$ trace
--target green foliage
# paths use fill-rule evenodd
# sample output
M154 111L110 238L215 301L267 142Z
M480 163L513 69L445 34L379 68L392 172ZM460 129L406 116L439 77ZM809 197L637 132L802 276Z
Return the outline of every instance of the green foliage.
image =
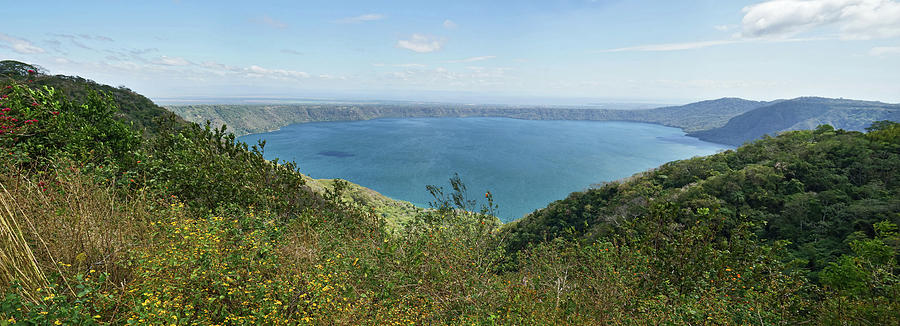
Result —
M204 129L195 125L179 130L173 120L162 125L159 135L145 144L146 154L140 162L134 162L139 182L177 197L188 203L191 208L204 212L216 209L219 205L232 204L243 207L258 206L266 207L282 215L295 214L312 200L304 187L305 182L300 174L296 172L296 165L290 162L268 161L263 158L264 142L250 147L236 141L234 135L225 132L225 127L212 130L208 124Z
M867 137L875 141L896 145L900 144L900 124L890 121L884 120L886 121L875 121L867 130Z
M105 281L105 275L92 272L86 274L78 274L72 279L74 295L65 295L65 290L57 283L53 283L50 287L38 289L37 293L41 296L38 302L26 300L15 291L7 292L0 302L0 325L25 324L54 325L99 325L101 311L97 309L107 303L107 297L98 294L99 284Z
M37 66L11 60L4 60L0 62L0 77L7 78L20 78L32 76L39 73L43 73L43 69Z
M122 122L112 119L116 106L107 96L96 93L89 94L86 103L77 106L66 100L56 90L49 88L35 89L16 84L0 91L6 101L2 102L3 111L0 117L3 130L0 139L9 156L14 162L38 169L60 159L70 159L89 164L101 165L125 161L134 155L140 141L139 135Z
M17 84L26 85L36 89L51 88L57 93L63 95L76 107L91 101L92 94L101 93L119 109L111 118L128 123L133 128L140 132L151 134L157 132L158 126L154 120L161 117L177 121L180 126L188 125L183 119L163 108L156 105L149 99L123 86L115 87L100 84L77 76L49 75L40 67L10 60L0 61L0 79L4 84L11 85Z
M198 220L187 217L180 211L184 205L180 203L171 203L170 219L151 223L161 237L160 245L138 254L134 262L139 281L129 286L128 292L133 293L128 323L139 324L170 324L185 320L200 324L276 324L284 318L298 313L296 306L290 307L291 288L276 273L278 265L275 242L280 236L280 231L270 216L257 216L252 212L226 211Z
M821 279L827 293L827 304L835 309L826 312L829 318L851 318L865 321L872 324L894 324L900 321L900 317L895 313L900 307L900 266L897 259L900 255L900 237L897 232L897 224L886 221L874 224L876 237L851 240L852 254L844 254L835 262L831 262L821 273Z
M727 236L733 228L745 222L753 222L752 231L760 238L767 241L788 240L790 257L812 271L811 276L852 248L843 239L856 232L873 235L873 224L886 219L898 222L900 183L900 154L895 146L868 140L866 135L821 127L818 131L798 131L748 144L734 151L729 151L711 156L668 163L653 171L637 175L626 181L608 184L582 193L573 193L568 199L557 202L505 228L510 235L509 250L516 251L543 240L563 236L570 232L580 238L592 238L629 229L623 222L646 214L649 208L658 203L672 202L693 210L706 207L716 209L724 218L726 225L716 236Z
M28 258L49 280L36 297L25 297L16 280L0 289L0 324L436 324L545 325L556 324L897 324L899 285L897 277L900 169L897 146L877 134L895 127L881 122L868 135L829 128L788 133L720 154L666 164L655 170L571 196L501 229L491 192L472 197L459 175L451 179L448 187L428 186L435 202L405 221L389 223L383 213L361 204L368 200L347 182L308 183L292 163L263 160L264 143L248 147L221 127L186 125L166 114L153 115L152 131L140 133L118 113L116 97L98 93L75 105L53 89L15 84L3 90L14 133L0 136L2 186L15 189L9 199L32 215L9 214L11 232L24 234L21 242L35 253Z

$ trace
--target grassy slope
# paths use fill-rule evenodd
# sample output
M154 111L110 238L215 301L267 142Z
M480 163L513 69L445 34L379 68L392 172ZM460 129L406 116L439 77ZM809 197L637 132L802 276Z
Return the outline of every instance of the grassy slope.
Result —
M396 200L383 195L376 191L345 180L339 180L347 183L347 188L343 193L342 199L350 203L358 204L373 210L377 214L384 218L390 228L397 229L414 218L417 214L421 213L423 209L405 201ZM307 181L306 185L310 187L316 193L323 194L329 189L334 189L335 183L340 179L314 179L304 176Z

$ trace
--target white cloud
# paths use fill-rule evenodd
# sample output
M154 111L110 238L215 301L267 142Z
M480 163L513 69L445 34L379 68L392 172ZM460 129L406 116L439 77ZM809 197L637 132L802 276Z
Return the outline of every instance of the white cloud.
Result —
M445 42L441 39L429 35L421 34L414 34L407 40L400 40L396 43L398 47L410 50L419 53L427 53L440 50Z
M72 40L78 39L89 40L100 41L111 42L115 41L111 38L103 35L88 34L82 33L76 35L74 34L51 33L50 35L56 37L60 38L64 38Z
M754 42L801 42L834 39L863 39L886 38L900 36L900 2L893 0L770 0L743 8L744 15L741 26L741 32L736 34L730 39L693 42L653 44L610 49L597 51L601 53L635 51L652 52L690 50L723 45ZM838 36L795 37L799 34L828 26L837 27ZM731 25L718 25L713 28L722 31L727 31L737 26ZM886 49L874 50L871 52L888 53Z
M595 51L598 53L624 52L653 52L676 51L689 50L709 47L722 45L748 43L781 43L804 42L830 40L833 38L823 37L811 37L807 38L797 38L765 39L739 38L720 40L694 42L674 43L651 44L629 47L618 48Z
M458 60L454 60L446 61L448 63L466 63L480 61L496 58L496 56L480 56L476 57L472 57Z
M736 27L736 25L716 25L712 27L719 31L728 31Z
M343 76L337 76L326 74L321 74L317 76L318 78L326 80L347 80L347 78Z
M86 40L93 40L100 41L111 42L115 41L111 38L106 36L101 35L97 35L87 34L82 33L77 35L79 37Z
M892 47L874 47L870 49L869 54L873 56L881 56L896 55L900 55L900 46L894 46Z
M466 67L466 70L460 71L451 70L444 67L437 67L432 69L409 69L402 71L389 72L386 76L391 80L401 82L408 86L421 87L449 86L466 88L473 87L498 86L509 82L509 77L507 73L510 69L504 68Z
M284 29L288 27L288 25L287 24L283 22L266 15L265 15L258 18L251 20L251 21L264 25L278 29Z
M389 66L393 67L410 68L425 68L428 66L424 64L414 63L393 64L377 63L373 63L372 65L376 67L384 67Z
M708 79L690 80L679 80L660 79L649 82L658 86L680 88L714 89L736 89L756 87L772 87L783 86L784 82L766 81L730 80L712 80Z
M337 21L339 23L360 23L364 22L382 20L386 18L386 15L375 13L368 13L370 14L365 14L357 16L344 18Z
M287 70L281 69L268 69L255 65L249 66L251 67L245 69L248 73L248 75L252 76L257 75L265 77L284 78L307 78L311 76L308 73L300 71Z
M215 74L220 76L229 75L235 75L244 77L259 78L267 78L283 80L288 79L302 79L309 78L310 74L306 72L282 69L269 69L256 65L252 65L248 67L237 67L210 61L207 61L200 64L199 66L206 69Z
M22 39L17 38L0 32L0 47L4 47L9 48L18 53L23 54L34 54L43 53L46 51L44 49L34 45L30 41Z
M282 49L281 52L284 53L294 55L303 55L303 53L302 52L290 49Z
M443 23L443 27L447 29L454 29L458 27L458 25L453 21L449 19L446 19Z
M157 60L153 62L161 65L176 66L187 66L193 64L189 61L180 57L175 57L162 56Z
M686 42L682 43L673 43L653 44L629 47L610 49L598 51L602 53L617 52L628 52L632 51L647 52L675 51L682 50L686 50L702 48L720 45L739 43L747 41L735 40L716 40L714 41Z
M788 37L822 27L829 26L837 26L841 39L863 39L886 38L900 36L900 2L893 0L772 0L743 8L744 16L742 22L742 37Z

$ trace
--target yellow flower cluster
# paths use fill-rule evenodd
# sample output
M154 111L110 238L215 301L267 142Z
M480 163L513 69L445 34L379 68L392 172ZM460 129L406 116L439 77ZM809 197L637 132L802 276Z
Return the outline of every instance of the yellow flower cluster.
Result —
M255 221L215 216L203 219L184 218L180 212L183 205L172 204L173 215L164 223L156 223L160 236L165 237L165 244L140 255L140 263L137 269L141 281L128 291L139 294L128 322L140 324L181 324L185 323L214 324L286 324L283 299L288 296L291 287L285 282L277 281L277 265L269 252L274 252L275 243L263 228L249 228L244 224Z

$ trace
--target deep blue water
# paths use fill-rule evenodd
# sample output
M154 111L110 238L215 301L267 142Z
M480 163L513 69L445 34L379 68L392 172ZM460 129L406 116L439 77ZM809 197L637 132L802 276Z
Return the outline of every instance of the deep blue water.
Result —
M687 137L680 129L643 123L582 121L541 121L500 118L417 118L413 119L382 119L348 122L320 122L290 125L274 132L243 136L238 139L253 145L260 139L266 139L265 157L298 162L300 171L315 178L342 178L373 189L393 198L409 201L425 208L432 199L425 189L426 185L448 186L448 179L457 172L467 186L471 197L481 199L485 191L491 191L499 208L498 216L505 221L511 221L568 195L602 182L616 180L660 165L669 161L711 154L730 147Z

